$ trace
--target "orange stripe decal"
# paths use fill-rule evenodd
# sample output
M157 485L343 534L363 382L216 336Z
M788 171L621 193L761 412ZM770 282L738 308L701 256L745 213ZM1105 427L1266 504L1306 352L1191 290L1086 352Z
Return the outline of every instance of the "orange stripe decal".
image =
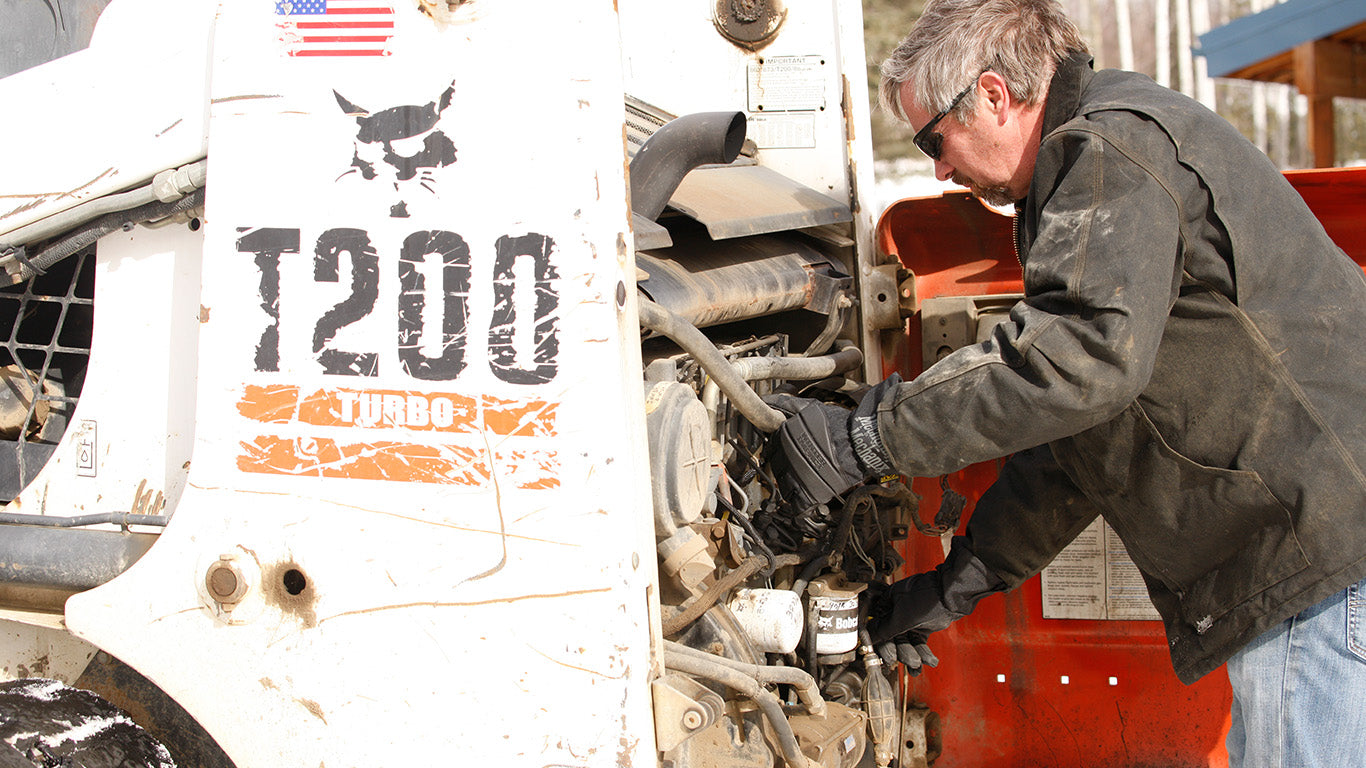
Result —
M391 441L362 444L345 444L329 438L296 438L262 435L249 442L242 442L237 464L239 470L252 473L306 477L357 479L491 487L492 475L485 450L453 445L429 445ZM507 487L536 490L559 487L557 453L544 451L501 450L496 453L499 481Z

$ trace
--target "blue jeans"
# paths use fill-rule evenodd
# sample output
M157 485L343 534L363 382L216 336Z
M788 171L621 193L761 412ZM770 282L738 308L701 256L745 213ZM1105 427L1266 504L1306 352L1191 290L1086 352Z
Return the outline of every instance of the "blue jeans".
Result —
M1366 579L1275 626L1234 655L1226 665L1233 692L1230 730L1226 739L1230 768L1348 768L1366 766Z

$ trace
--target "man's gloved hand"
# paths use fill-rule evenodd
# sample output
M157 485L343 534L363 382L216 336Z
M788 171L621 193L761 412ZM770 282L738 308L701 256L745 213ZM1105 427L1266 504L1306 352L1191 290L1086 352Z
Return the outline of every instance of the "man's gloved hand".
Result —
M889 666L894 659L900 661L915 675L922 666L937 666L938 660L925 643L929 634L943 629L972 611L978 601L989 594L1006 590L1008 586L972 553L966 537L955 537L947 559L934 570L909 577L880 590L869 603L869 633L875 649Z
M876 651L886 667L890 669L898 662L905 665L910 675L918 676L924 667L938 667L939 658L931 651L924 638L913 633L909 633L876 647Z
M862 594L861 607L863 615L871 617L869 628L871 638L885 616L893 611L896 602L910 600L919 602L925 612L933 611L938 602L938 590L932 585L938 575L933 571L913 576L889 586L878 582L868 583L868 589ZM874 649L889 670L899 662L905 665L911 675L918 675L924 666L933 667L938 666L939 660L926 644L926 637L930 630L910 630L890 639L879 636L872 640ZM894 596L893 587L899 591Z
M769 395L764 402L788 416L776 435L782 454L775 463L776 478L783 496L801 512L823 503L853 487L869 476L893 474L895 470L877 427L877 403L885 393L901 382L900 375L893 374L866 393L854 410L812 399L783 394Z
M927 644L928 634L945 628L959 617L944 607L941 601L942 589L940 573L934 570L912 576L878 590L869 607L871 618L869 629L875 650L889 669L898 661L905 665L910 675L918 675L924 667L936 667L940 661Z

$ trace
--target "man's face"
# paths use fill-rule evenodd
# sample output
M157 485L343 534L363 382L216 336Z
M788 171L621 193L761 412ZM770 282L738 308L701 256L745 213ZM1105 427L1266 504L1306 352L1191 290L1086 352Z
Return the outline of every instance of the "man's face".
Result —
M1028 151L1028 147L1012 140L1015 135L1007 106L994 101L979 80L979 85L963 99L969 107L976 106L976 112L965 126L952 113L940 120L933 130L943 136L940 156L934 163L936 177L966 187L976 196L991 205L1008 205L1025 196L1032 167L1032 154L1027 173L1023 173L1023 151ZM902 85L900 96L903 108L913 128L919 130L935 116L923 110L916 102L910 82Z

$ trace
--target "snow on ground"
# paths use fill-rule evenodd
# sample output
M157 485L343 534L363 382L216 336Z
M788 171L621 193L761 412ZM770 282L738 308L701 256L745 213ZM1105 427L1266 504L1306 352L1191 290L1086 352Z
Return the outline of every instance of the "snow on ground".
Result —
M932 162L922 156L911 159L904 158L888 161L877 161L874 166L874 189L871 202L879 217L886 208L899 200L911 197L934 196L950 190L963 192L965 188L948 181L940 181L935 177ZM989 206L1009 217L1014 214L1013 205L1000 206Z
M937 195L947 190L962 188L950 182L943 182L935 178L932 162L922 157L877 161L874 165L874 188L871 202L878 215L894 202L909 197Z

